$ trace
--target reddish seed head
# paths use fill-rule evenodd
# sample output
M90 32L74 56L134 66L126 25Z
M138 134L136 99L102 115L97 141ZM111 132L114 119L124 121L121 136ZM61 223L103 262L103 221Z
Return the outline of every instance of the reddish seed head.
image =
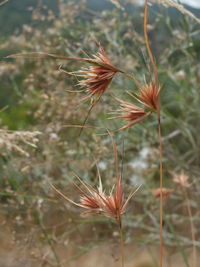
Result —
M101 179L99 185L98 190L96 190L89 185L86 184L78 178L79 180L86 190L82 190L79 186L76 185L76 186L82 194L80 198L80 202L79 203L75 202L64 195L52 185L51 185L55 191L68 201L73 204L86 210L81 214L101 214L107 217L109 217L118 220L116 221L121 221L121 216L125 213L126 209L126 207L128 203L134 194L139 188L139 187L133 192L132 192L125 201L124 197L124 193L123 192L121 180L118 180L116 186L115 192L113 194L112 192L108 195L106 195L103 191L101 181Z
M101 188L97 193L97 191L93 189L93 190L89 192L84 194L85 195L81 197L80 202L80 206L85 209L88 210L84 213L88 213L101 214L107 217L114 218L112 219L120 220L123 214L125 213L126 207L132 195L132 193L126 201L124 199L124 195L121 181L119 180L118 179L114 193L112 192L108 195L107 195L102 191L102 185L98 188Z
M130 127L138 123L139 123L149 115L150 113L145 112L143 109L131 103L127 102L124 101L118 98L116 98L120 103L120 109L119 109L112 113L113 114L117 116L113 117L114 118L122 118L126 120L127 120L128 124L124 126L117 130L122 130Z
M134 191L134 192L130 194L126 200L124 199L124 195L121 180L118 180L116 186L114 193L111 192L108 196L100 190L97 194L95 190L95 192L94 199L88 199L88 196L81 197L81 204L83 208L87 209L86 213L90 213L101 214L107 217L108 217L118 220L116 221L120 221L126 210L126 207L133 195L139 188Z
M107 54L101 45L98 54L93 56L93 58L84 58L86 59L77 58L77 60L79 59L83 61L85 61L92 64L89 68L84 69L77 72L79 77L81 77L84 79L79 82L80 87L86 87L86 91L89 93L89 97L94 96L94 95L101 96L105 91L108 87L114 76L117 72L122 72L121 70L112 65L110 60Z
M139 90L139 93L135 95L136 99L145 106L156 111L158 111L159 107L159 99L160 89L161 89L159 85L156 84L158 83L152 82L148 85L147 84L141 88L137 89Z
M116 186L116 189L114 193L109 195L110 196L104 196L104 198L102 198L102 202L103 206L104 216L113 218L119 220L125 212L125 209L124 204L125 204L124 200L124 196L122 188L122 185L120 181L119 180Z
M115 161L116 177L115 190L112 190L110 194L106 195L103 189L102 183L100 175L98 168L99 184L97 190L92 187L88 184L84 183L76 174L76 177L82 185L83 189L79 186L75 184L76 188L81 192L80 202L78 204L64 195L59 191L52 185L51 186L63 197L71 203L86 210L85 211L84 214L101 214L108 217L118 220L116 221L121 224L121 216L125 213L127 205L132 197L135 193L140 187L138 187L135 191L130 194L125 201L124 196L123 189L121 179L118 168L118 159L116 147L111 135L110 132L108 132L111 138L113 147Z
M162 195L163 197L167 197L171 195L173 193L173 189L166 188L162 188ZM159 188L152 190L152 194L157 198L159 198L161 195L161 189Z
M84 206L86 207L84 208L95 209L100 208L99 201L96 197L92 195L93 196L83 195L85 196L80 197L80 203Z

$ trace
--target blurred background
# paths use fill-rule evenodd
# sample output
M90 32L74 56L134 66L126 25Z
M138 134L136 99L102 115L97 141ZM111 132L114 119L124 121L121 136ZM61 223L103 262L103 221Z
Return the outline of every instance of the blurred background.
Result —
M22 57L16 59L4 58L12 53L31 52L46 52L61 55L83 57L97 53L98 48L93 39L94 37L101 42L113 64L123 70L134 74L142 81L148 73L148 61L143 35L143 1L135 0L125 0L120 2L115 0L65 0L11 0L0 6L0 22L1 26L0 45L0 122L1 126L0 135L0 261L0 267L64 266L118 266L119 256L118 250L119 236L118 229L114 221L101 216L83 217L80 210L64 200L49 187L50 181L63 193L77 202L80 194L72 183L78 183L73 173L75 172L86 182L95 187L98 185L97 165L107 192L112 188L115 178L114 155L109 136L99 135L98 129L84 129L80 137L78 129L65 125L81 125L86 117L91 102L81 102L84 93L69 93L80 89L77 85L77 78L58 71L60 65L68 71L75 71L87 66L87 63L46 58L41 59ZM149 10L149 19L148 32L154 56L158 65L159 78L161 85L162 129L164 149L164 186L172 191L164 200L164 234L166 266L192 266L191 254L195 247L198 253L200 245L199 238L200 164L200 114L199 110L200 58L200 1L190 0L177 3L169 0L163 0L158 3L152 0ZM147 120L127 130L114 133L114 139L117 145L120 167L123 171L124 190L126 195L139 185L143 184L130 203L126 214L123 218L127 267L157 267L159 260L159 199L155 195L155 189L159 188L159 158L156 115L152 114ZM110 120L110 112L117 109L119 105L114 96L129 101L133 100L127 93L136 90L134 82L118 73L108 90L90 114L87 124L112 130L119 128L126 123L122 120ZM173 181L182 175L186 176L189 184L188 188ZM195 243L191 235L191 220L194 227Z

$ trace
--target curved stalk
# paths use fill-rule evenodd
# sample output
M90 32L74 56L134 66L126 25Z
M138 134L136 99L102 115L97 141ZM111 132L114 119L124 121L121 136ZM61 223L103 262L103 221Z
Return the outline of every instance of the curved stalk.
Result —
M160 232L159 230L160 238L160 267L163 267L163 167L162 162L163 148L161 131L161 127L160 108L160 102L157 108L158 128L159 148L159 157L160 161L159 165L160 165L159 169L160 175L160 221ZM144 35L145 43L150 61L152 65L154 78L155 87L159 88L158 74L157 69L156 63L153 56L150 46L147 32L148 14L148 0L145 0L144 15Z

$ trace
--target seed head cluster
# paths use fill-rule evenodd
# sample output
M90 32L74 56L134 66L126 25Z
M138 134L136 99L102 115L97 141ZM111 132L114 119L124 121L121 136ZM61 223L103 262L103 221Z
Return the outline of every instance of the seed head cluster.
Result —
M121 70L112 65L110 60L107 54L101 45L97 54L98 55L93 55L93 58L88 58L82 59L80 60L85 61L91 64L88 68L83 69L76 72L80 78L84 78L77 83L82 87L85 88L85 91L88 92L88 97L96 96L100 96L105 92L112 80L114 76L117 72L122 72ZM76 58L79 59L81 58Z

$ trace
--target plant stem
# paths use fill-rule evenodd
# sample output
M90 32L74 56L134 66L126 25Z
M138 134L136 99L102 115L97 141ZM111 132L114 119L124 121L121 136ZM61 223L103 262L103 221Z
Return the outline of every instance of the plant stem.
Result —
M142 85L138 79L132 74L126 73L127 72L122 72L124 75L133 80L136 85L138 88L142 88Z
M191 231L192 239L193 248L192 253L192 267L197 267L197 259L195 241L195 229L194 224L192 218L192 213L190 204L189 199L188 193L186 187L185 189L183 185L182 188L185 196L187 208L188 214L189 214L190 222Z
M55 259L56 265L57 267L61 267L60 259L59 258L53 245L51 240L48 235L48 233L47 233L43 223L42 216L38 210L37 215L39 224L44 235L45 239L46 239L49 246Z
M119 217L118 222L120 237L120 253L121 267L124 267L124 242L123 233L122 226L121 217L120 219Z
M162 162L163 150L162 138L161 133L161 126L160 111L160 107L159 107L157 112L158 118L158 129L159 143L159 147L160 169L159 167L160 171L160 267L163 267L163 166Z

